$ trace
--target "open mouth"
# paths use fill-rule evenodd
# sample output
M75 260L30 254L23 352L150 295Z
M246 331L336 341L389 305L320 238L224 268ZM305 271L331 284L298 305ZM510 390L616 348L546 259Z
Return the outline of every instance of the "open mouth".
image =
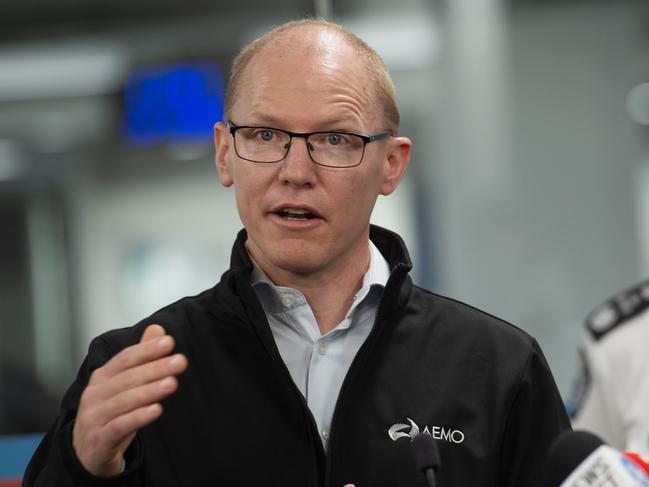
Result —
M275 212L278 216L288 220L300 221L309 220L317 217L318 216L307 210L301 209L284 208L279 210Z

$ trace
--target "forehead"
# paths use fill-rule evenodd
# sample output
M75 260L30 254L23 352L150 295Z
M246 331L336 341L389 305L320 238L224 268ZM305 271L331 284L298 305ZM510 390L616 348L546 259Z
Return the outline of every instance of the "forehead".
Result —
M347 120L351 128L366 129L375 123L378 115L377 105L372 95L374 91L368 72L355 49L337 33L322 29L295 33L268 44L254 55L243 74L237 96L232 108L232 117L266 117L282 121L294 129L307 130L332 120Z

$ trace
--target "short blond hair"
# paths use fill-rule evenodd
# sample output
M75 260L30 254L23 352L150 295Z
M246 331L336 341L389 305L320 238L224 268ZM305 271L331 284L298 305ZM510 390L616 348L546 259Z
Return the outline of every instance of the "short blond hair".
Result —
M398 135L400 116L397 104L395 87L385 63L375 50L352 32L340 25L320 18L309 18L288 22L275 28L243 47L233 61L227 85L224 108L224 112L227 118L238 95L242 77L252 58L265 47L270 44L285 38L295 30L310 26L322 27L339 34L355 51L366 70L374 89L374 95L378 104L382 109L385 128L391 131L393 135Z

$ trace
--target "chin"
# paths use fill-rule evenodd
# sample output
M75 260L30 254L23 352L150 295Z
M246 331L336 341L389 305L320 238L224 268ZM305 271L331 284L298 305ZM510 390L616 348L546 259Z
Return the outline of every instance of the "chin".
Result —
M273 265L288 272L295 274L308 274L317 271L321 266L319 259L315 258L315 256L301 252L296 252L292 253L290 252L283 252L279 255L274 256L272 260Z
M276 269L280 269L286 272L302 275L317 272L327 261L328 247L326 243L301 239L276 239L268 238L259 240L263 245L256 245L256 251L260 254L261 260L257 259L260 264L264 262ZM269 273L272 273L272 269L268 269Z

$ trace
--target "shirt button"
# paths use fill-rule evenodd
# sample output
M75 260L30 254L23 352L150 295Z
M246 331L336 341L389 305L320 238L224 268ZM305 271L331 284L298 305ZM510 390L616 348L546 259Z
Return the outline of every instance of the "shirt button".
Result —
M292 306L294 303L295 302L293 298L289 295L284 295L282 298L282 304L287 307Z
M327 350L326 351L326 346L324 343L320 343L319 346L318 351L320 355L325 355Z
M326 440L328 440L330 435L328 430L323 430L321 434L323 439Z

